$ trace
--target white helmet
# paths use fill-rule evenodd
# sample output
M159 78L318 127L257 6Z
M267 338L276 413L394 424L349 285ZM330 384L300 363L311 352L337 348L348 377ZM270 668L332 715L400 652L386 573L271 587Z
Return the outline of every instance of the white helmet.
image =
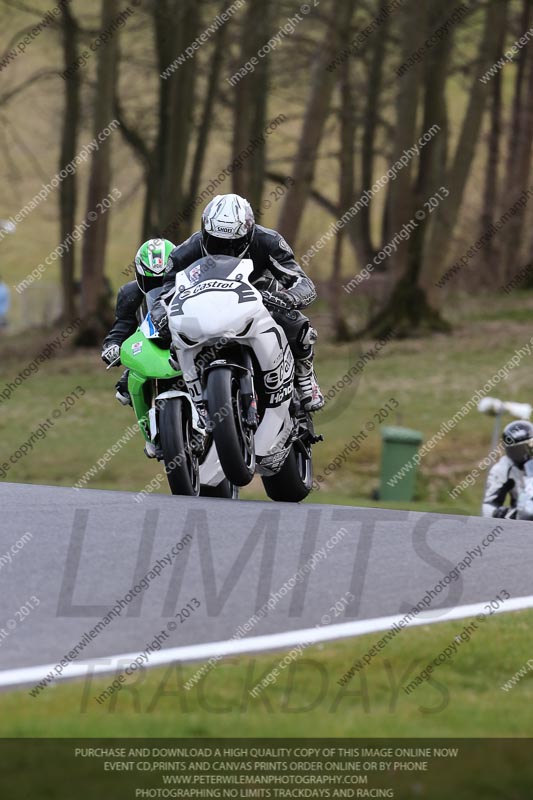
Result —
M201 227L202 233L202 246L205 253L213 255L227 255L240 258L244 257L250 246L255 230L255 219L250 203L245 199L236 194L217 195L207 206L202 215Z

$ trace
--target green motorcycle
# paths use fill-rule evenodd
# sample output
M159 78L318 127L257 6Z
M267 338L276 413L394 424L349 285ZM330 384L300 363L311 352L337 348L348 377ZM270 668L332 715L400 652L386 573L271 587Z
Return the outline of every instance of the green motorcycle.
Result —
M154 326L148 313L138 330L121 344L120 361L129 370L128 389L142 435L154 451L157 459L164 462L166 475L172 494L178 495L219 497L236 499L239 491L225 478L212 437L207 431L189 394L179 365L172 356L167 343L162 340Z

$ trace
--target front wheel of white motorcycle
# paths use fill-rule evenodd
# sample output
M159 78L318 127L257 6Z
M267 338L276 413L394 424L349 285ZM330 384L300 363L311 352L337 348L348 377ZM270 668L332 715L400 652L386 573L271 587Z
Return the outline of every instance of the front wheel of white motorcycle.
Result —
M225 477L224 480L218 485L214 487L210 486L202 486L200 492L200 497L206 497L228 499L235 500L239 500L239 488L232 483Z
M190 410L181 398L169 398L162 406L159 417L159 427L161 446L163 453L166 474L172 495L198 496L200 489L199 464L194 448L194 432Z
M250 483L255 473L255 445L253 432L244 425L244 412L239 380L230 368L219 367L209 372L207 380L207 401L209 417L214 426L213 435L219 459L226 478L237 486L244 486Z

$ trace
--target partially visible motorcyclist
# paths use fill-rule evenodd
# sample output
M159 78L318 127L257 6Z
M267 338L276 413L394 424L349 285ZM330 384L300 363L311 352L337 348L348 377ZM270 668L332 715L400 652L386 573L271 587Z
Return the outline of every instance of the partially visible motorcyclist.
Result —
M115 321L104 341L101 357L107 365L120 366L120 348L124 341L135 332L146 313L145 294L151 290L162 287L165 269L169 256L175 246L172 242L162 239L150 239L142 244L135 257L135 280L128 282L119 289L116 304ZM127 388L128 374L129 370L125 370L116 385L116 398L124 405L132 404Z
M227 255L239 258L250 258L255 265L250 280L262 294L264 302L278 324L283 328L295 359L295 385L304 409L317 412L325 403L317 381L313 366L314 352L313 345L317 337L316 331L310 327L309 320L298 310L307 306L317 298L313 283L296 261L292 249L278 232L256 224L250 202L236 194L217 195L207 206L202 214L201 229L172 251L166 270L162 297L167 300L174 291L176 274L206 255ZM154 324L168 331L165 305L156 303L152 313Z
M527 419L510 422L504 429L502 437L505 454L492 467L489 472L483 501L482 512L484 517L491 517L513 519L527 518L531 519L525 506L533 501L533 494L526 499L524 495L531 467L528 463L533 457L533 426ZM509 495L509 505L504 504Z

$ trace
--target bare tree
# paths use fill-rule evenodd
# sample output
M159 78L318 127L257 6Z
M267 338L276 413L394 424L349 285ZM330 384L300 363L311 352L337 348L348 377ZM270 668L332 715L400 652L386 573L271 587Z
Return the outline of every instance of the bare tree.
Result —
M151 218L156 230L162 231L176 216L186 202L185 172L194 122L193 115L198 68L196 57L186 59L173 71L159 81L159 119L157 144L153 159L155 174L151 182L151 204L156 213ZM154 15L156 43L160 72L164 73L196 38L200 27L200 8L197 0L159 0L154 6Z
M501 149L503 102L502 93L502 74L500 70L492 79L490 106L490 123L488 141L483 204L480 223L480 236L491 228L498 208L499 194L499 177ZM482 257L485 268L484 272L490 284L502 279L501 264L499 257L500 248L496 239L490 238L483 247ZM499 34L498 54L503 53L508 24L502 24Z
M59 162L59 171L63 169L74 159L76 154L80 119L80 98L81 80L79 70L74 70L73 74L65 80L65 97L61 135L61 146ZM75 227L77 196L77 174L72 170L61 183L59 191L60 219L60 240L64 241ZM61 282L63 298L63 314L66 320L72 319L75 314L75 248L73 245L61 254ZM78 59L79 35L78 25L68 5L63 5L61 11L63 66L66 71Z
M220 93L220 78L224 62L228 27L224 25L219 27L215 35L215 40L210 62L208 66L208 75L200 122L198 129L195 149L190 176L186 208L190 208L198 192L202 172L207 152L210 135L214 122L216 102ZM189 236L191 228L191 216L189 213L183 221L183 236ZM227 5L226 0L222 0L221 13L225 10Z
M247 198L255 210L259 208L264 184L266 156L264 139L260 142L266 123L266 111L269 94L269 78L270 54L258 59L257 54L269 37L272 8L271 0L248 0L246 13L242 29L236 65L240 67L255 57L258 62L253 71L239 81L233 91L234 96L233 109L233 133L232 150L234 159L253 142L255 146L251 154L232 175L233 191ZM262 25L257 25L260 18Z
M491 0L486 7L484 27L479 54L471 85L469 99L454 156L446 175L446 185L451 193L446 203L442 203L436 216L434 228L429 243L431 258L426 260L424 276L428 296L436 302L441 298L435 286L435 279L441 275L449 253L454 230L458 220L466 186L479 140L481 127L487 99L489 95L489 88L478 79L494 64L498 54L499 31L505 23L506 9L506 0Z
M478 142L488 90L479 78L494 62L498 49L498 32L505 19L505 3L498 0L486 6L484 28L467 107L454 156L447 166L447 118L445 88L450 71L450 58L454 32L450 30L440 43L425 54L423 85L423 133L437 124L439 132L422 148L416 184L411 184L407 171L397 180L391 193L391 224L396 231L418 210L424 211L423 204L442 182L448 194L430 220L428 213L417 225L409 239L394 258L398 278L384 307L368 324L366 331L377 336L394 330L399 337L426 331L444 331L450 328L438 311L442 295L435 291L435 278L441 274L458 219L465 188ZM399 93L398 138L402 145L406 140L406 132L415 135L421 73L414 66L403 79L408 81ZM445 0L436 0L428 10L427 21L421 20L420 7L412 0L404 8L404 18L418 42L426 38L421 32L424 26L428 32L436 29L450 8ZM414 135L407 147L417 141Z
M327 70L328 65L338 54L342 40L342 32L349 28L355 5L357 0L345 0L339 7L328 6L329 17L325 33L317 48L311 75L308 97L298 150L295 156L292 174L295 181L285 195L278 222L278 229L294 245L297 239L305 206L311 190L319 149L331 102L333 92L337 78L335 70Z
M355 138L356 130L355 99L351 77L351 61L347 58L340 67L340 139L339 162L339 205L342 210L349 207L353 201L355 176ZM343 308L341 282L341 277L343 246L345 239L345 231L343 227L338 231L335 241L332 270L329 285L330 307L333 324L334 336L337 341L347 341L350 336ZM348 27L342 37L342 45L347 46L350 30Z
M430 221L427 213L411 234L406 251L406 266L385 308L372 319L368 327L369 332L377 335L394 330L398 336L405 336L418 329L446 330L447 326L440 318L437 312L428 304L426 296L419 282L424 262L424 249L426 244ZM439 46L428 53L424 79L423 110L422 129L426 131L437 125L440 130L446 127L445 89L451 51L451 36L447 36ZM436 136L421 151L416 183L410 187L408 207L412 213L423 209L424 202L439 185L442 175L445 158L445 140ZM444 17L448 0L435 0L422 24L432 31Z
M104 279L104 264L107 239L109 216L105 213L97 215L83 241L82 261L81 314L83 323L77 343L96 344L100 342L108 321L107 295ZM93 136L97 138L113 118L113 106L117 77L119 36L116 30L114 35L98 52L96 84L93 99ZM111 137L107 137L99 145L98 149L91 154L90 175L87 196L87 214L97 214L98 205L109 193L111 185ZM102 0L101 15L101 29L106 30L117 16L120 8L120 0Z
M372 48L368 78L362 144L360 158L362 183L361 194L372 186L373 182L377 132L380 109L381 94L383 86L383 76L385 61L388 26L390 18L386 14L379 36L375 36L372 42ZM368 205L364 206L356 218L356 224L357 234L360 238L365 263L370 262L375 254L375 250L372 244L371 223L372 201ZM379 7L379 13L384 14L388 5L387 0L380 0Z
M506 176L502 202L504 212L514 207L521 194L529 189L530 179L533 136L533 57L530 48L522 48L519 53L516 77ZM503 283L510 279L520 266L520 259L523 249L522 244L525 216L525 205L517 208L516 212L507 223L501 235L500 258L500 278ZM532 0L523 0L521 24L527 26L522 30L529 30L533 8Z

